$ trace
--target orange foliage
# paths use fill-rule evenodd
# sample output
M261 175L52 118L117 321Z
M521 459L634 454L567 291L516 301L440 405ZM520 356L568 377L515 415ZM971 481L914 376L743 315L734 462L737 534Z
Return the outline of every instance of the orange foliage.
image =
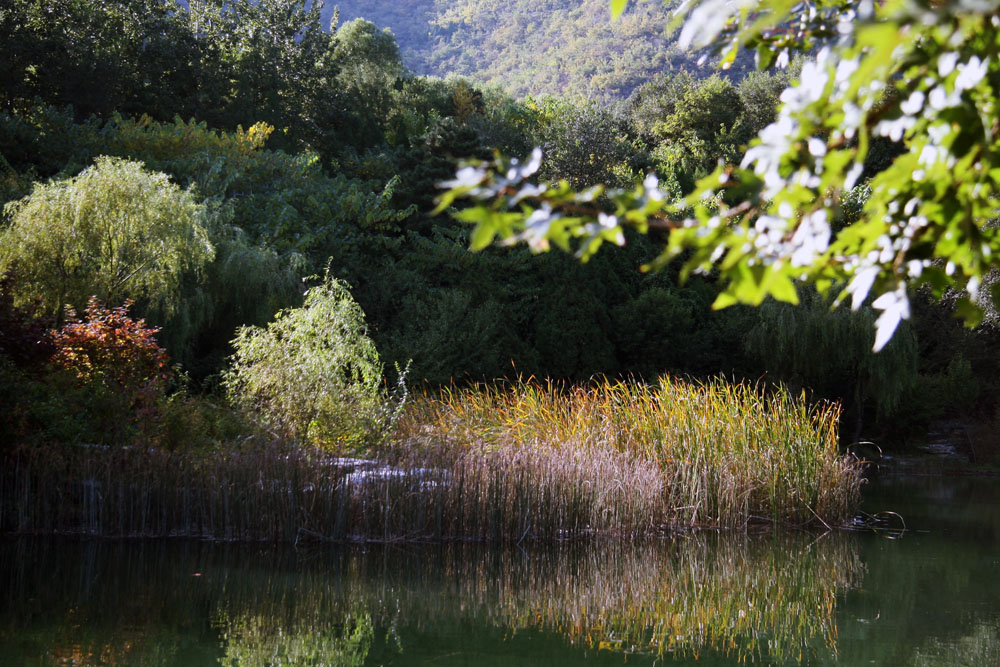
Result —
M154 339L160 328L146 326L144 319L133 319L127 313L132 303L129 299L121 306L108 309L95 297L90 297L84 312L85 318L81 321L73 308L67 307L67 321L60 330L52 331L52 339L56 349L52 359L56 365L76 373L77 377L85 381L99 380L109 389L142 393L160 390L171 375L167 353Z

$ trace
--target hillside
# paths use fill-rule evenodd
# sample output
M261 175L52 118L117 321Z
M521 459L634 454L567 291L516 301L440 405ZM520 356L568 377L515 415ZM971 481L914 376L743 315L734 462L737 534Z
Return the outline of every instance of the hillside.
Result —
M404 63L416 74L445 77L452 73L502 87L515 96L550 94L603 101L624 97L658 73L685 70L708 76L714 71L711 64L698 66L698 56L677 51L667 29L674 0L634 0L618 21L610 21L608 0L325 0L321 12L323 27L328 27L339 9L339 24L361 17L391 31L399 44ZM737 82L754 64L744 54L726 75ZM187 8L188 0L175 0Z
M332 17L335 5L339 7L341 22L360 16L392 31L400 45L405 63L417 73L444 76L454 73L504 87L514 95L559 94L592 99L626 98L633 89L657 73L685 69L710 71L709 67L699 68L695 57L675 50L667 30L671 4L653 0L634 3L618 21L610 21L606 0L338 0L323 7L325 23Z

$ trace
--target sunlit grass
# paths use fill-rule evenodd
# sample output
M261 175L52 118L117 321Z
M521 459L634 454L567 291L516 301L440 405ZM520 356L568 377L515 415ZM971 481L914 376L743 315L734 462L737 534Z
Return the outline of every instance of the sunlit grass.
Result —
M691 525L736 526L752 522L837 524L849 517L856 506L861 480L858 464L839 454L837 440L838 405L827 403L812 405L780 388L765 392L761 387L720 381L689 382L664 377L656 384L601 381L581 387L532 382L448 390L414 398L401 425L399 438L409 456L435 455L474 466L505 461L528 478L516 477L508 492L519 493L519 483L535 488L572 486L575 478L601 498L600 514L613 514L623 530L640 530L653 525ZM579 470L591 471L595 479L582 479Z

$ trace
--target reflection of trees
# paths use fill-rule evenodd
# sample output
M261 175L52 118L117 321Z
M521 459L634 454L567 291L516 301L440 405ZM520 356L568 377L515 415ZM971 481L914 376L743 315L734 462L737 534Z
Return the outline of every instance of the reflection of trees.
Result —
M369 652L374 632L371 617L367 614L348 614L338 626L331 626L321 621L313 625L297 624L291 632L286 631L271 618L252 611L231 618L224 610L215 621L225 646L225 655L219 662L227 667L261 667L269 665L315 665L326 664L347 667L361 667Z
M912 664L916 667L939 665L966 665L972 667L986 667L1000 665L1000 624L977 624L969 635L964 636L953 642L944 642L932 636L924 645L917 647Z
M866 570L862 583L837 602L842 664L864 664L873 659L879 665L933 664L950 665L1000 664L1000 660L959 659L965 645L973 656L989 656L998 649L990 647L984 627L997 630L1000 620L1000 587L995 556L1000 548L1000 507L997 503L998 480L990 478L887 475L868 491L867 511L895 508L904 516L909 531L898 539L887 539L879 535L858 535L858 548Z
M17 641L24 656L64 654L64 647L118 645L127 637L129 647L121 661L170 660L174 646L199 644L203 658L232 665L337 663L361 665L374 642L391 631L396 643L385 650L405 652L422 641L466 641L450 632L457 626L474 633L539 633L569 644L570 650L598 649L690 655L713 649L727 656L800 657L821 648L835 650L837 635L834 612L837 593L855 584L862 570L853 536L752 536L700 534L656 543L564 545L529 552L468 546L374 550L326 549L310 553L190 544L17 542L0 547L0 563L11 576L0 581L7 611L0 614L0 657ZM46 613L26 613L26 603Z

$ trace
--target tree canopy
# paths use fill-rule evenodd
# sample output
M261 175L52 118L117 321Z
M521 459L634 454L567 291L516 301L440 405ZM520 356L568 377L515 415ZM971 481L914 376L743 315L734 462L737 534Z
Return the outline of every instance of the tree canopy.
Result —
M709 308L725 285L713 270L679 285L677 266L643 276L635 268L653 262L674 229L699 213L682 202L723 161L739 165L747 143L777 118L778 99L807 63L790 55L788 67L734 77L755 54L748 51L723 75L708 77L697 52L682 56L683 70L666 69L617 102L548 97L519 99L468 79L413 76L382 23L344 21L328 34L329 15L304 0L247 1L199 0L181 8L172 0L0 1L0 22L13 36L0 47L0 202L13 202L0 224L7 242L0 293L0 374L39 379L38 391L0 391L4 414L28 415L8 431L72 439L117 417L84 425L50 418L94 402L85 390L72 400L46 390L43 337L66 300L80 310L93 293L114 307L131 296L135 315L160 329L156 338L198 387L214 389L239 325L267 326L277 311L302 305L302 278L329 268L364 310L371 338L387 368L413 360L410 377L434 385L530 375L584 381L598 374L653 378L664 372L768 379L844 401L848 423L862 424L867 437L918 429L938 416L990 409L1000 381L1000 328L985 326L967 332L948 318L954 298L937 305L918 292L912 300L913 315L879 356L871 353L871 330L879 311L827 312L829 301L806 289L796 294L809 307ZM59 296L62 271L42 249L68 233L68 222L23 244L16 234L68 219L54 208L62 187L82 187L81 173L103 160L136 163L194 207L208 256L177 269L155 294L132 278L112 293L100 271L81 268L73 277L75 296ZM628 240L625 248L606 248L585 264L562 252L533 258L527 246L468 253L468 226L447 216L429 216L436 183L454 176L458 158L529 154L535 145L546 156L530 178L570 183L526 192L513 208L485 208L536 250L554 242L588 255L601 243ZM871 178L891 165L904 146L872 134L857 187L841 193L833 231L865 219ZM473 0L453 5L489 8L508 22L570 21L565 0L504 6ZM599 26L627 30L627 21L609 22L607 0L577 1L577 17ZM739 207L739 191L717 187L709 210ZM504 176L518 189L535 165L530 161ZM122 256L118 266L145 272L145 254ZM546 216L545 204L566 223L564 238ZM636 16L666 34L669 11L653 21ZM640 193L633 185L652 171L659 178ZM474 205L460 216L476 223L485 213ZM486 224L475 237L477 248L493 239ZM87 200L95 205L113 195L111 185ZM647 238L626 228L640 223L655 231ZM179 224L173 231L181 241L193 228ZM520 229L517 217L536 214ZM58 52L88 56L59 60ZM603 182L603 191L578 190Z
M524 165L502 159L464 166L441 199L442 209L461 197L477 202L457 216L476 225L472 246L482 248L498 236L543 250L553 243L586 259L604 242L624 243L623 227L669 231L665 250L648 268L659 268L674 258L682 258L682 274L718 272L726 286L715 301L717 308L737 303L761 304L768 296L795 304L800 284L809 282L858 308L869 299L878 312L874 349L881 349L910 312L910 294L921 287L938 297L961 290L956 312L972 325L980 321L995 295L984 287L1000 247L997 219L1000 74L1000 2L989 0L938 2L934 0L820 0L816 2L702 0L679 7L680 46L714 51L724 68L742 49L752 49L761 68L784 67L795 53L808 53L800 74L782 94L777 118L761 130L737 164L721 164L682 199L666 196L654 175L629 190L575 190L567 184L536 184L529 181L543 159L539 151ZM878 173L866 174L866 162L878 137L897 143L895 154ZM846 209L855 187L865 187L860 215L848 216Z
M341 452L354 450L365 444L356 440L376 435L385 397L381 391L382 366L374 344L368 336L363 313L343 282L327 277L322 284L307 291L302 307L280 311L266 329L241 326L233 343L235 352L223 379L234 401L259 411L264 420L294 436Z
M58 314L66 303L81 308L93 294L105 302L120 302L126 298L140 299L168 310L176 303L184 272L203 268L215 255L204 224L204 208L191 193L170 182L166 175L147 171L142 163L101 156L94 165L74 177L36 185L31 195L6 207L12 224L0 233L0 271L15 270L18 274L18 296L23 302L38 298L46 311Z

